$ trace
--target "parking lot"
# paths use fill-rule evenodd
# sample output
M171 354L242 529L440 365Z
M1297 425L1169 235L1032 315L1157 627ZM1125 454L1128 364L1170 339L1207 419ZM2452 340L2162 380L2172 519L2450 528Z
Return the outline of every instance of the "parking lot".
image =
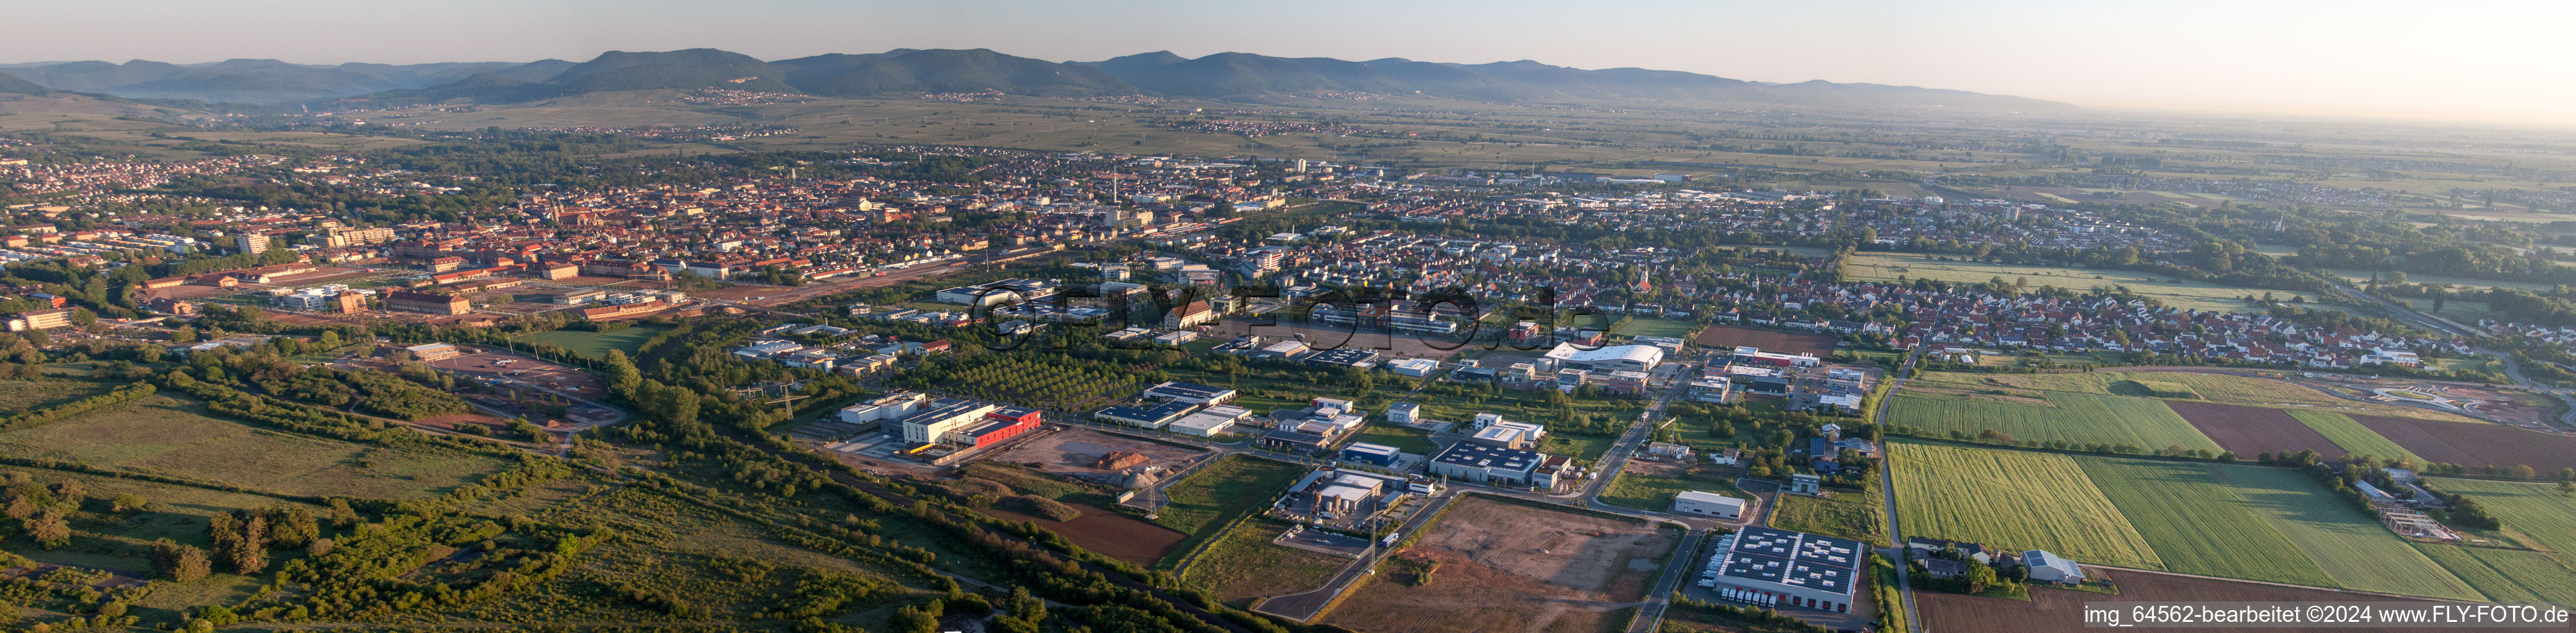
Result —
M882 460L894 459L897 453L903 449L905 442L890 430L880 430L861 434L847 440L824 444L823 449L850 455Z

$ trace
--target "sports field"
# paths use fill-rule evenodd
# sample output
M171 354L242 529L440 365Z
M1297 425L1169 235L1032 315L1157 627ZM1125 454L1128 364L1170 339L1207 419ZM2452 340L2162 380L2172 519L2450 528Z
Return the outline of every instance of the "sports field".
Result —
M2482 594L2376 522L2375 518L2347 505L2294 470L2258 466L2070 455L1891 441L1900 507L1909 530L1931 536L1972 540L2007 549L2042 548L2083 562L2166 570L2189 574L2475 600Z
M1687 336L1695 326L1693 322L1653 318L1634 318L1610 332L1612 336L1632 337L1641 336L1655 336L1671 338L1682 338Z
M2221 448L2160 400L2063 392L2043 392L2038 399L2011 397L1993 399L1929 396L1900 392L1890 401L1889 420L1892 425L1917 427L1939 433L1957 431L1975 435L1991 429L2010 434L2014 440L2064 441L2079 443L2127 444L2158 451L2169 446L2216 451Z
M1937 260L1934 256L1906 253L1867 252L1855 254L1844 261L1844 273L1849 277L1874 280L1925 279L1948 282L1983 283L1999 277L2009 284L2026 279L2029 288L2053 287L2081 292L2096 287L2122 286L2141 296L2162 301L2166 306L2211 311L2260 312L2258 308L2243 301L2241 297L2272 292L2277 299L2287 300L2294 295L2303 295L2313 303L2320 297L2307 293L2255 290L2178 279L2133 271L2087 269Z
M637 325L603 333L586 331L558 330L539 332L523 336L519 339L526 342L551 344L590 358L604 358L609 350L619 350L633 357L645 342L670 328L659 326Z

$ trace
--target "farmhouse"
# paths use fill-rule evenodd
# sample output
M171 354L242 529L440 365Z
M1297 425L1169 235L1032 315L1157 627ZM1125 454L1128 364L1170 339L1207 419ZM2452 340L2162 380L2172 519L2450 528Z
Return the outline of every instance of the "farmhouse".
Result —
M1850 612L1865 552L1863 545L1854 541L1755 526L1719 538L1717 552L1710 557L1698 583L1701 587L1717 589L1722 598L1765 606L1783 605L1835 612Z
M1677 514L1692 514L1732 520L1741 519L1745 506L1745 500L1712 493L1697 491L1684 491L1677 494L1671 507L1671 511Z

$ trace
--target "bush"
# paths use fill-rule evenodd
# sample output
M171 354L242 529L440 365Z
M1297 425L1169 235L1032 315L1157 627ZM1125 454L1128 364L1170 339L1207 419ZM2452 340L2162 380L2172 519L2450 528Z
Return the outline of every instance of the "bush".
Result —
M1049 499L1033 495L1020 495L1010 498L1014 507L1023 511L1055 521L1067 521L1082 515L1081 511L1068 505Z

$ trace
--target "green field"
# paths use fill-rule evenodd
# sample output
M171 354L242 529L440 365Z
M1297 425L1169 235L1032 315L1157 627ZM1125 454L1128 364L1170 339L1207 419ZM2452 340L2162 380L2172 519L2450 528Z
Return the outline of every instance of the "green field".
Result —
M1309 469L1302 465L1230 454L1165 488L1171 502L1157 512L1156 523L1188 535L1158 567L1168 568L1204 541L1215 537L1229 523L1238 517L1254 513L1275 501Z
M1865 252L1851 256L1844 263L1844 273L1852 278L1877 280L1926 279L1949 282L1983 283L1999 277L2008 283L2026 279L2030 288L2053 287L2081 292L2096 287L2122 286L2141 296L2162 301L2166 306L2209 311L2260 312L2258 308L2240 299L2249 294L2260 296L2269 291L2282 301L2301 294L2314 303L2320 298L2312 293L2255 290L2191 281L2133 271L2088 269L1936 260L1931 256L1907 253Z
M523 336L518 339L525 342L551 344L590 358L604 358L609 350L622 351L631 357L637 355L639 349L647 341L671 328L661 326L637 325L606 332L599 332L568 330L556 330L539 332Z
M2164 566L2148 543L2069 455L1975 448L1892 440L1888 444L1898 509L1909 534L1971 541L2006 550L2043 549L2081 562L2158 569Z
M2249 511L2229 488L2214 481L2211 465L2173 462L2076 458L2075 462L2148 543L2168 571L2319 586L2334 585L2322 569L2263 517ZM2405 544L2388 534L2388 543L2403 550Z
M1613 336L1629 337L1644 336L1656 336L1672 338L1685 338L1697 325L1691 322L1656 318L1633 318L1610 333Z
M1737 488L1731 478L1705 472L1687 473L1677 477L1639 475L1632 469L1624 469L1596 498L1605 503L1660 512L1670 511L1673 498L1680 492L1687 491L1709 492L1744 499L1754 498Z
M2402 458L2419 465L2428 461L2343 414L2333 412L2288 410L2292 417L2325 437L2348 453L2377 456L2384 458Z
M1779 495L1769 521L1772 527L1849 539L1877 546L1886 542L1883 502L1875 490L1863 491L1837 491L1829 498L1820 498L1802 495Z
M1259 598L1310 591L1320 587L1353 560L1275 544L1273 540L1292 524L1268 519L1255 519L1244 523L1228 533L1182 571L1181 580L1184 585L1212 593L1221 601L1245 607Z
M115 385L84 380L61 379L36 381L14 380L0 381L0 416L11 415L20 412L56 406L109 391Z
M2326 493L2304 475L2288 469L2148 460L2080 457L2076 461L2134 525L2172 571L2217 576L2460 599L2477 599L2480 594L2363 513Z
M1955 533L2002 535L1964 537L2010 548L2046 549L2085 562L2144 567L2200 575L2459 599L2479 599L2480 592L2378 524L2375 518L2330 495L2296 470L2258 466L2069 455L1894 442L1901 510L1910 529L1949 539ZM2118 549L2130 545L2113 541L2112 555L2132 555L2131 563L2064 552L2102 550L2093 533L2134 536L2144 552ZM1921 501L1978 497L1982 491L1987 497L2002 494L2010 503L1963 507ZM2061 524L2080 523L2086 531L2068 532Z
M1377 444L1396 448L1405 452L1428 456L1437 450L1437 445L1429 436L1429 432L1390 422L1371 423L1355 436L1354 442Z
M2474 498L2501 521L2505 529L2528 537L2544 547L2564 555L2576 554L2576 496L2560 492L2554 484L2536 484L2445 478L2433 478L2426 481L2429 486L2441 491L2465 494Z
M2478 600L2479 592L2378 523L2376 518L2326 493L2303 473L2277 468L2230 466L2215 470L2241 503L2262 515L2341 586L2347 588L2436 597Z
M1551 433L1534 450L1545 454L1568 456L1584 462L1597 462L1616 444L1616 438L1599 436L1585 436Z
M504 466L496 458L440 449L392 449L269 430L206 416L200 403L167 395L156 395L119 407L0 433L0 456L63 460L144 473L159 474L293 495L410 498L434 497Z
M2176 445L2189 449L2221 450L2216 444L2157 399L2047 391L2041 395L2045 405L2031 402L2027 398L2005 401L1928 396L1899 392L1891 399L1888 420L1892 425L1920 427L1937 433L1957 431L1975 435L1989 428L2010 434L2014 439L2087 443L2129 444L2153 451Z
M2549 602L2559 604L2576 604L2576 568L2567 564L2560 555L2537 551L2429 543L2416 543L2416 548L2473 586L2493 602Z

